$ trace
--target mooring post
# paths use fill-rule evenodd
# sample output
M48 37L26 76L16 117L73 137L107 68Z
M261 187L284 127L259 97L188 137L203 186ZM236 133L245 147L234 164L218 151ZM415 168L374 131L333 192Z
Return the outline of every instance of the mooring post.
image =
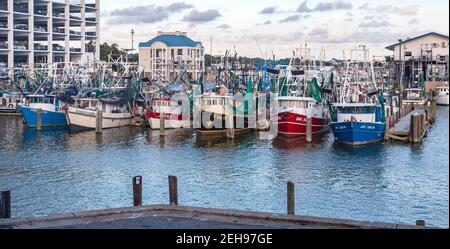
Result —
M178 198L177 181L177 177L175 176L170 176L168 177L169 185L169 199L170 205L178 205Z
M288 215L294 215L295 213L295 185L293 182L289 181L287 183L287 211Z
M160 112L160 136L164 136L165 134L165 119L166 117L164 112Z
M0 201L0 219L7 218L11 218L11 194L9 190L7 191L3 191L1 192Z
M98 134L102 133L102 128L103 124L102 126L103 118L103 112L101 110L97 110L96 113L96 133Z
M138 206L142 206L142 176L136 176L134 177L133 178L133 204L135 207Z
M36 128L37 130L41 130L42 126L42 109L38 108L40 109L37 109L37 115L36 124Z
M416 226L418 226L425 227L426 225L426 224L425 220L416 220Z
M306 140L306 142L311 143L313 139L312 134L312 119L313 118L309 117L307 119Z

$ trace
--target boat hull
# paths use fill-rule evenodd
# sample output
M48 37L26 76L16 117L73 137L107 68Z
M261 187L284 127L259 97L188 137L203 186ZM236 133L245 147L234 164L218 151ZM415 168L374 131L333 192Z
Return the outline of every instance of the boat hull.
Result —
M66 118L64 112L60 112L44 110L41 110L41 127L48 127L67 126L67 123ZM37 109L24 106L23 105L20 109L20 110L24 119L25 124L29 127L36 127L37 125Z
M189 128L190 126L190 119L189 119L181 114L172 114L168 113L166 114L165 115L165 129ZM149 122L150 128L156 130L160 129L160 113L156 112L151 112L151 111L147 113L147 118Z
M290 137L305 136L307 131L307 117L308 116L292 112L282 112L278 114L278 134L282 136ZM324 118L311 117L312 125L312 135L323 133L329 130L328 126L329 120Z
M69 108L66 113L67 121L71 130L91 130L96 128L96 111L74 108ZM102 125L102 129L117 128L115 127L130 126L131 122L132 115L129 113L103 113Z
M448 93L446 94L442 94L435 96L436 103L437 105L441 105L448 106L449 104L449 95Z
M340 143L351 145L361 145L375 143L380 141L384 139L385 127L384 123L355 122L354 122L335 122L330 124L334 136L336 141Z

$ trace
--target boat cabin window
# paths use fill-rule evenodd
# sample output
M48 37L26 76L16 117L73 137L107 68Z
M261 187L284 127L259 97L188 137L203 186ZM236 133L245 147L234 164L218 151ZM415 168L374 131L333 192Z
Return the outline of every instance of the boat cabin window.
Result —
M217 100L213 100L213 105L217 105L218 101Z
M207 100L207 105L211 105L211 100Z

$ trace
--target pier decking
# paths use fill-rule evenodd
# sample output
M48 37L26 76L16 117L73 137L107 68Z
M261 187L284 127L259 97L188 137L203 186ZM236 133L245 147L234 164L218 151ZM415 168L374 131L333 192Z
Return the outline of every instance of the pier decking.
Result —
M6 219L0 220L0 229L57 229L107 229L185 229L333 229L423 229L423 226L418 226L388 223L325 218L306 216L271 214L270 213L242 211L169 205L150 205L152 206L122 208L92 211L88 211L43 217L31 218Z
M423 139L427 132L430 125L434 122L436 113L436 103L434 100L426 101L424 105L414 105L414 108L408 113L406 112L407 108L403 107L401 114L405 114L399 117L397 122L392 122L394 117L389 117L388 123L393 123L393 126L391 128L387 127L386 138L387 140L391 139L399 141L414 143L420 143Z

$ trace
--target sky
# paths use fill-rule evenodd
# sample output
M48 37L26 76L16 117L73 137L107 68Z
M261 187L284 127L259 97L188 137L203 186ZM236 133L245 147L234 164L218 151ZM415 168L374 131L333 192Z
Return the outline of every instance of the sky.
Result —
M101 0L100 5L101 24L100 29L101 42L116 43L122 48L131 48L131 29L135 30L135 39L134 48L138 47L139 42L145 42L155 37L158 31L185 31L192 40L202 42L206 52L221 56L227 50L242 56L269 58L274 54L276 58L286 58L291 56L293 51L307 44L312 56L318 58L323 49L326 59L341 58L351 49L359 45L366 45L372 56L382 56L392 54L385 47L394 43L399 39L404 39L432 31L447 35L449 31L449 0L387 0L381 1L359 0L236 0L193 0L189 1L177 0Z

